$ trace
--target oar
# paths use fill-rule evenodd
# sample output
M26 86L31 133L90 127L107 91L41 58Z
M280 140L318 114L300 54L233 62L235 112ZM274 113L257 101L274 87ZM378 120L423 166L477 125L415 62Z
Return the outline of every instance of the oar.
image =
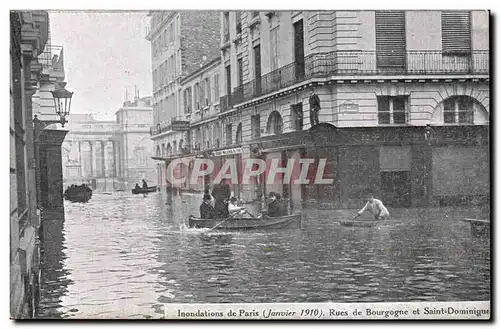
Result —
M356 214L351 220L354 220L362 215L359 214Z
M258 218L249 212L245 209L244 212L251 216L252 218L257 219L258 219Z
M229 220L233 218L236 214L237 213L233 214L228 218L220 223L211 228L210 230L213 230Z

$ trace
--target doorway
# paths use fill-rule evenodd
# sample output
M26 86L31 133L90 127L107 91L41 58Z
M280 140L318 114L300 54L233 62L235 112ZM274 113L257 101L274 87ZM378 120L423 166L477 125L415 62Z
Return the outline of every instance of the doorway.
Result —
M381 172L381 197L383 202L388 205L393 207L400 208L405 208L411 206L411 185L409 171L388 171L386 172Z

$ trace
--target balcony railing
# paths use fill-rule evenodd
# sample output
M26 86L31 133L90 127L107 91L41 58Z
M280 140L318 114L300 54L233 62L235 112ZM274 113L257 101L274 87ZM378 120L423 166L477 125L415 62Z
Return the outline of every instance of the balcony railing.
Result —
M257 80L252 80L234 89L232 95L221 97L221 112L227 111L234 105L283 89L310 78L334 76L385 76L394 75L399 76L414 75L418 76L429 75L446 75L489 74L489 51L474 51L468 54L450 55L437 51L411 51L406 53L405 60L398 63L388 62L386 57L378 56L375 51L351 51L339 52L334 52L314 54L306 57L303 63L292 63L270 72Z
M63 50L63 46L56 46L47 44L44 50L38 57L38 62L42 65L42 69L49 71L49 70L54 71L63 71L64 67L63 64L63 60L61 57Z
M153 136L166 132L171 131L172 129L172 121L184 121L184 117L175 117L170 119L166 122L155 125L150 127L150 135Z

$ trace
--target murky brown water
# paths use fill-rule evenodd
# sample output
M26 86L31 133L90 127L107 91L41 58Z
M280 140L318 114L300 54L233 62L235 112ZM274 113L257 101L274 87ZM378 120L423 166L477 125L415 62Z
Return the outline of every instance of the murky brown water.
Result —
M159 192L145 198L124 193L112 195L95 195L88 204L66 204L66 217L61 240L55 239L46 249L42 275L42 295L39 318L161 318L163 314L161 303L220 302L328 302L490 300L490 246L488 238L472 238L469 225L459 220L475 210L469 209L424 209L392 210L393 220L372 228L342 227L337 221L348 218L353 211L321 211L307 210L303 230L279 231L264 233L219 233L186 228L187 214L197 214L199 196L183 196L183 201L175 199L173 205L167 205Z

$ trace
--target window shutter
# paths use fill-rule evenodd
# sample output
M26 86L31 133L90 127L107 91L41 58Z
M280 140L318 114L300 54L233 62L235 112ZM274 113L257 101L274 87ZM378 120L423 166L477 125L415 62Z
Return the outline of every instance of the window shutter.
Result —
M375 11L375 18L376 40L377 64L378 67L390 67L405 68L406 56L406 44L405 21L405 11Z
M466 11L443 11L441 14L442 36L442 48L444 53L459 54L466 54L471 52L471 35L470 12Z

